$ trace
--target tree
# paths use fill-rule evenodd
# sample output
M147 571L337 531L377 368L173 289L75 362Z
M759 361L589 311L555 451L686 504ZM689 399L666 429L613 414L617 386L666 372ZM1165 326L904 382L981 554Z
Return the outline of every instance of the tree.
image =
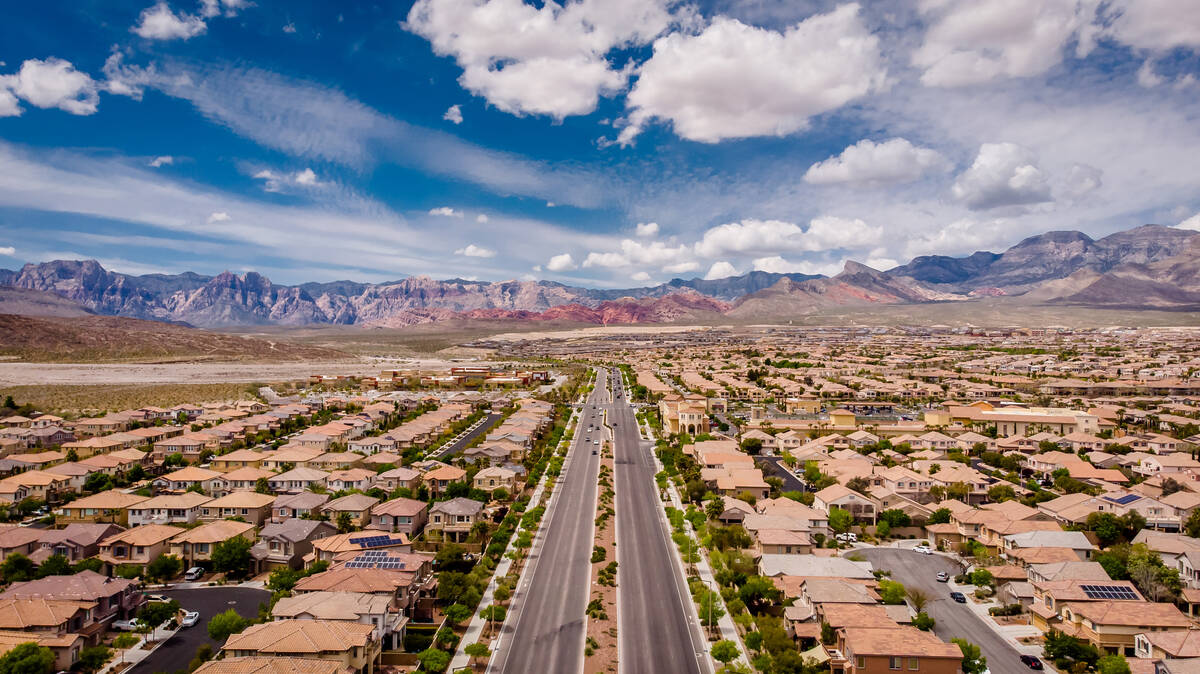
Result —
M959 638L955 638L951 641L958 645L963 654L962 664L961 668L964 674L982 674L987 668L987 660L982 654L979 646L971 643L965 639Z
M208 623L208 632L210 637L217 642L222 642L231 635L242 631L250 622L242 618L233 608L226 611L213 616Z
M904 603L905 595L905 587L901 582L884 579L879 581L880 597L884 604L892 605L896 605Z
M866 495L870 487L869 481L862 477L855 477L846 482L846 487L851 490L858 492L858 493Z
M1106 547L1118 541L1122 535L1123 527L1122 523L1117 516L1109 512L1093 512L1088 515L1085 524L1086 528L1095 534L1102 547Z
M242 578L250 572L252 561L250 550L253 544L250 540L242 536L238 535L219 543L214 546L211 558L214 570L223 573L232 578Z
M771 580L763 576L750 576L740 588L738 595L744 604L752 610L762 602L773 602L779 598L780 592Z
M725 510L724 500L720 497L715 497L706 502L705 507L705 512L707 517L710 521L714 521L718 520ZM1200 512L1199 508L1196 512Z
M910 587L906 589L906 595L914 610L921 613L929 600L929 595L922 589L915 587Z
M94 493L105 491L113 487L112 478L107 474L100 472L95 472L88 475L84 484L84 490Z
M449 664L450 660L450 655L444 651L434 647L431 647L417 654L418 661L421 663L421 670L428 672L443 672Z
M1120 654L1110 654L1102 657L1097 661L1096 666L1098 674L1130 674L1130 667L1124 656Z
M169 620L177 614L181 607L177 600L172 600L168 602L149 602L142 607L137 615L137 619L143 624L151 628L156 628Z
M727 665L738 657L739 653L737 646L733 641L727 640L722 640L714 644L711 649L712 657L724 665Z
M829 525L831 529L838 533L844 533L848 531L854 523L854 519L850 512L835 506L830 508L829 513Z
M273 492L266 477L259 477L255 483L255 492L261 494L272 494Z
M74 572L69 562L66 557L60 554L55 554L46 559L39 567L37 571L37 578L43 578L49 576L72 575Z
M182 562L177 556L161 554L147 566L146 574L148 578L166 581L176 577L182 569Z
M912 622L913 626L923 631L932 631L937 621L924 612L919 612L913 617Z
M33 642L20 643L0 658L0 674L45 674L52 671L55 660L55 654L48 648L39 646Z
M878 519L887 522L889 526L893 528L900 527L906 527L911 525L911 517L903 511L898 509L888 509L879 513Z
M971 584L979 587L990 586L994 583L995 579L991 572L984 568L978 568L970 574Z
M348 533L356 529L349 511L348 513L343 511L338 514L336 521L336 525L339 533Z
M11 553L0 566L0 574L6 582L10 583L27 581L33 578L35 574L35 565L29 558L22 554L18 553Z
M877 523L875 532L877 537L882 538L886 538L890 536L891 530L891 526L886 520L882 520Z
M1180 491L1183 489L1183 485L1173 478L1168 477L1163 479L1161 487L1162 491L1162 496L1166 496Z
M113 652L106 646L99 645L85 648L80 651L78 662L79 667L85 672L94 672L100 669L110 658Z
M1005 484L997 484L988 489L988 498L992 501L997 503L1015 499L1016 495L1015 491L1012 486Z
M463 651L474 660L476 659L489 657L491 653L486 644L477 642L464 646Z
M754 456L761 454L763 443L762 439L754 437L749 438L744 438L740 444L742 451L749 455Z
M471 617L472 611L467 607L457 603L449 606L445 609L444 614L447 620L452 624L457 625Z
M932 513L928 519L926 524L938 524L949 523L951 518L952 513L949 508L940 508Z
M1167 567L1159 555L1153 552L1143 543L1131 546L1127 564L1128 575L1141 592L1156 601L1177 598L1183 588L1178 569Z

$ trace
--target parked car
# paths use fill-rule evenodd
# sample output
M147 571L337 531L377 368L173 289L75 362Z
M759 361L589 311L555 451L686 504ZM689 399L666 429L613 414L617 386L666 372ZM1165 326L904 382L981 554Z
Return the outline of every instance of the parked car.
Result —
M857 542L857 535L854 533L845 533L836 535L836 540L843 542Z
M938 572L936 578L938 582L949 582L949 576L947 572L942 571Z
M958 603L966 603L966 598L964 594L956 591L949 594L952 600Z
M111 628L118 631L135 631L138 627L138 620L117 620L112 623Z
M1023 654L1020 657L1021 662L1031 669L1036 670L1043 670L1043 663L1035 656Z
M184 627L190 627L196 625L200 617L200 613L195 611L185 611L181 624Z
M919 553L928 555L932 555L933 553L932 549L928 546L924 545L919 545L914 547L914 551Z
M151 602L160 602L165 603L170 601L170 598L164 595L158 594L151 594L146 596L147 600Z
M191 567L185 574L185 580L190 581L196 581L200 579L204 574L204 569L200 567Z

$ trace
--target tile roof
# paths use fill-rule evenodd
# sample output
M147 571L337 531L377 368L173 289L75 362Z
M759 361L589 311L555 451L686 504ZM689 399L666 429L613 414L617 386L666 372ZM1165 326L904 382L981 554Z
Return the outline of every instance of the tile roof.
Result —
M375 626L351 622L319 620L283 620L249 626L245 631L230 636L223 649L227 651L257 651L261 653L296 654L346 651L354 646L365 647L369 642Z

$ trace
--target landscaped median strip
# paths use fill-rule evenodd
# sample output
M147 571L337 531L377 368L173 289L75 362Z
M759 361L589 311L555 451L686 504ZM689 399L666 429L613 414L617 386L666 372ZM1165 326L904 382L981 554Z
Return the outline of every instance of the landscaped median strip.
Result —
M584 670L585 674L617 671L618 641L616 587L617 568L614 526L608 526L615 523L612 444L605 442L599 473L599 488L597 498L591 573L592 587L587 608L588 625L585 652L586 660Z

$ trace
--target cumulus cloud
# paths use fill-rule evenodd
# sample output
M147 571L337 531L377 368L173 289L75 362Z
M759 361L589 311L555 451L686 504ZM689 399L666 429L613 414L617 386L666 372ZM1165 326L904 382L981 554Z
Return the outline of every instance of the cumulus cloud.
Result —
M15 248L11 246L0 246L0 255L7 256L14 256L16 252Z
M485 224L489 222L489 218L485 213L481 213L476 216L476 222L480 224Z
M1083 164L1074 164L1067 175L1063 193L1068 199L1078 200L1100 188L1103 184L1102 179L1103 171L1095 167Z
M1046 177L1038 167L1036 157L1031 150L1012 143L984 143L980 148L979 152L971 166L959 176L952 189L953 195L973 211L1046 202L1051 200L1051 190Z
M297 184L305 186L313 186L318 184L317 176L311 168L306 168L296 174L294 178Z
M651 275L644 271L640 271L631 275L631 280L639 282L646 282L651 279Z
M1200 48L1200 4L1175 0L1111 0L1104 8L1106 28L1104 34L1122 43L1138 49L1164 51L1181 47Z
M779 255L757 258L752 261L753 270L774 273L798 273L814 275L830 275L835 273L840 269L840 265L836 263L821 263L806 261L789 261Z
M781 252L812 252L844 248L869 248L879 243L883 236L882 228L869 225L861 219L852 219L830 216L824 216L812 219L806 230L793 223L783 221L746 219L737 223L729 223L710 228L694 246L697 255L710 258L733 254L769 254Z
M449 206L435 207L429 211L429 215L447 217L463 217L463 213Z
M717 261L711 265L704 278L707 280L712 280L730 277L738 274L737 269L730 263L726 261Z
M436 54L453 57L463 71L458 83L466 89L481 96L500 109L513 114L539 114L557 118L588 113L595 109L600 94L618 90L626 84L626 70L614 68L605 56L616 47L647 44L671 23L667 0L580 0L561 4L544 2L540 7L518 0L418 0L410 11L403 27L429 40Z
M451 122L456 125L461 124L463 120L463 117L460 105L456 104L449 107L442 117L443 119Z
M550 258L545 267L548 271L555 272L559 272L573 270L578 268L571 254L567 253L563 253Z
M810 117L839 107L885 85L886 75L876 39L860 20L858 4L846 4L829 13L809 17L781 33L740 23L737 19L718 17L700 34L674 33L656 40L652 57L641 67L639 77L627 99L628 123L617 139L627 145L653 117L671 122L677 136L710 144L729 138L790 134L808 127Z
M928 172L947 169L948 163L945 158L935 150L915 146L904 138L896 138L879 143L865 139L847 148L839 155L811 165L803 179L810 184L886 184L910 182L918 179Z
M690 250L686 245L670 246L658 240L646 243L624 238L619 245L620 250L612 252L590 252L582 264L583 268L598 267L608 268L634 266L662 266L677 263L690 255Z
M636 235L639 237L651 237L657 235L659 231L659 225L655 222L651 222L647 223L637 223L636 228Z
M1198 213L1182 221L1176 225L1177 228L1200 231L1200 213Z
M18 98L37 107L45 109L57 108L76 115L90 115L96 112L99 100L98 85L88 74L76 70L70 62L59 58L51 57L44 60L35 59L25 60L17 74L0 76L0 116L16 116L21 112L17 102Z
M138 24L130 30L142 38L157 40L189 39L205 32L207 27L204 18L183 13L175 14L164 0L150 7L140 13Z
M1043 73L1062 61L1064 50L1069 41L1076 38L1078 52L1084 53L1091 48L1095 31L1093 24L1098 0L977 0L970 2L924 2L925 15L933 22L925 34L922 45L913 53L912 64L924 70L920 80L927 86L952 87L976 84L1000 78L1027 77Z
M1153 60L1146 59L1137 72L1137 80L1138 84L1146 88L1152 88L1162 84L1165 80L1155 72Z
M167 165L172 165L175 159L171 156L167 156L158 156L152 159L148 164L150 167L157 168Z
M470 244L465 247L455 250L456 255L481 258L490 258L496 256L496 251L478 246L474 244Z
M691 272L698 270L700 267L699 263L694 261L687 261L662 267L663 273L677 274Z
M229 221L232 218L225 212L221 211L219 212L214 212L209 215L207 219L208 224L212 224Z
M254 179L264 180L264 190L271 192L280 192L294 186L309 188L319 187L323 185L310 167L299 171L287 173L276 172L268 169L261 170L253 174Z
M232 17L236 15L238 11L247 7L251 4L250 0L201 0L201 15L206 18L216 17L223 12L226 17Z

